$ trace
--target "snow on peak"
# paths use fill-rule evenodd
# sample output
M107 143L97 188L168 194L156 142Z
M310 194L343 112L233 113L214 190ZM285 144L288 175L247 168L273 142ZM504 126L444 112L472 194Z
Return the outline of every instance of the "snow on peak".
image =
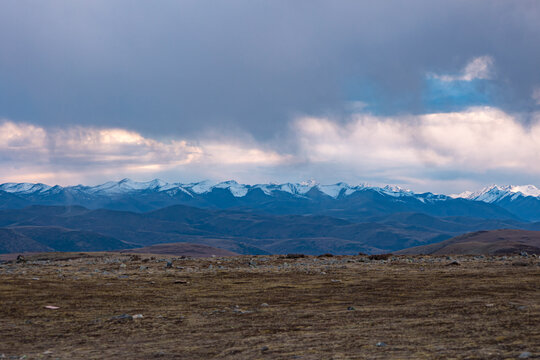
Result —
M402 188L402 187L395 185L386 185L385 187L381 188L376 188L379 192L390 196L396 197L409 196L413 196L415 195L411 190Z
M216 184L215 183L210 181L211 180L204 180L199 182L187 184L186 188L190 190L194 193L196 194L200 194L205 193L211 191L212 187Z
M246 195L249 189L248 185L239 184L235 181L234 180L230 180L228 181L222 182L215 185L211 188L214 188L229 189L229 190L233 196L238 197L242 197Z
M521 196L530 196L540 198L540 189L533 185L505 185L501 186L497 185L490 185L478 191L474 192L467 191L457 195L452 195L452 197L462 198L490 203L496 202L508 197L511 196L511 201Z
M331 185L317 185L317 187L320 191L329 196L333 198L337 198L342 192L344 189L346 193L348 189L349 190L352 190L351 186L345 183L342 182Z
M48 190L52 187L41 183L33 184L35 183L5 183L0 185L0 190L11 193L19 193L28 194L38 192L43 192Z

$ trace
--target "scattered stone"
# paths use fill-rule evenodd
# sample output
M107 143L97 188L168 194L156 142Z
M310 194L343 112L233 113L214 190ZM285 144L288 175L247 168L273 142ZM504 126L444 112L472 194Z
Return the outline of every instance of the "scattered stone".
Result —
M25 257L22 255L18 255L16 259L16 263L25 263L26 261Z
M531 353L526 351L527 352L523 352L517 357L521 359L526 359L531 357L532 355Z
M459 261L455 260L454 260L449 263L445 265L447 266L459 266L462 264Z
M489 303L484 306L488 307L494 307L494 304L493 303Z
M529 256L527 252L526 251L522 251L520 254L520 256L524 257L528 257Z
M125 268L128 266L126 264L122 263L122 265L121 263L119 267L121 268Z
M33 277L35 278L33 278L31 279L37 281L40 280L38 277Z
M338 283L342 282L340 281L342 280L335 279L331 279L331 282Z
M266 303L263 303L259 306L263 307L267 307L270 306Z
M292 254L287 254L286 257L288 259L293 259L303 258L307 257L303 254L295 253L290 253Z
M143 271L148 269L148 267L146 266L141 265L139 268L139 270Z
M261 352L263 352L263 353L268 351L269 349L269 347L268 346L264 346L261 348Z
M356 309L354 308L356 307L350 306L346 309L350 311L355 311Z
M383 342L380 342L376 343L376 346L379 347L383 347L387 346L387 344Z
M140 261L141 259L142 258L138 255L131 255L129 260L132 262L136 261ZM146 258L145 260L147 260Z
M167 261L166 266L166 268L172 268L173 264L172 261Z
M133 320L133 316L132 316L128 314L123 314L115 316L114 316L110 318L110 320L115 321L126 321Z
M370 260L388 260L391 256L392 258L392 254L375 254L368 256L369 261Z
M56 310L60 308L61 307L50 305L46 305L44 308L52 310Z
M253 313L251 312L253 311L243 310L239 308L235 307L233 310L234 313L241 314L246 314Z
M187 284L190 283L186 280L176 280L175 279L174 284Z
M529 264L528 262L522 261L516 261L512 263L512 266L528 266Z
M138 319L141 319L145 317L141 314L136 314L131 317L135 320Z
M333 257L334 255L330 253L324 253L326 254L322 254L317 256L318 258L329 257Z

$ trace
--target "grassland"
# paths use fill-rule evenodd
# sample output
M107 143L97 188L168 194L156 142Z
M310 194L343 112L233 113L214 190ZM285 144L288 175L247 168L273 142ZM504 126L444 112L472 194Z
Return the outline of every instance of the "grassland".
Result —
M101 253L97 254L63 254L31 255L26 262L0 264L0 357L19 359L147 359L410 359L497 359L516 358L524 352L540 357L540 260L535 257L456 257L460 265L448 266L451 260L444 257L394 257L387 260L370 260L361 256L289 258L274 256L186 259ZM130 317L142 313L140 320ZM51 304L59 309L46 309Z

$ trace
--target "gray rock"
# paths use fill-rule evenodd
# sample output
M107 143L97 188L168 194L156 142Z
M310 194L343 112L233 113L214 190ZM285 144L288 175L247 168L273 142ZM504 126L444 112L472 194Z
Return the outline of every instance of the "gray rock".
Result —
M167 261L166 266L166 268L172 268L173 264L172 261Z
M132 316L128 314L122 314L120 315L114 316L110 318L110 320L115 321L128 321L133 320L133 316Z
M380 342L376 343L376 346L379 347L383 347L387 346L387 344L383 342Z
M521 359L526 359L531 357L533 355L529 352L523 352L517 357Z
M261 352L263 352L263 353L268 351L269 349L269 347L268 346L264 346L261 348Z

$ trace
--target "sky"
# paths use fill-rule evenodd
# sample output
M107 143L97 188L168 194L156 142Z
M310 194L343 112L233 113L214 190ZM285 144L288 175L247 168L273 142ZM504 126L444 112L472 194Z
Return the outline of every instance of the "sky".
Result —
M236 180L241 183L294 182L313 179L324 184L340 182L400 185L413 190L448 193L474 190L489 184L540 184L540 2L535 0L507 1L490 0L324 1L311 0L229 1L55 0L46 1L6 0L0 2L0 182L40 182L64 185L93 184L127 177L141 181L157 178L177 182Z

